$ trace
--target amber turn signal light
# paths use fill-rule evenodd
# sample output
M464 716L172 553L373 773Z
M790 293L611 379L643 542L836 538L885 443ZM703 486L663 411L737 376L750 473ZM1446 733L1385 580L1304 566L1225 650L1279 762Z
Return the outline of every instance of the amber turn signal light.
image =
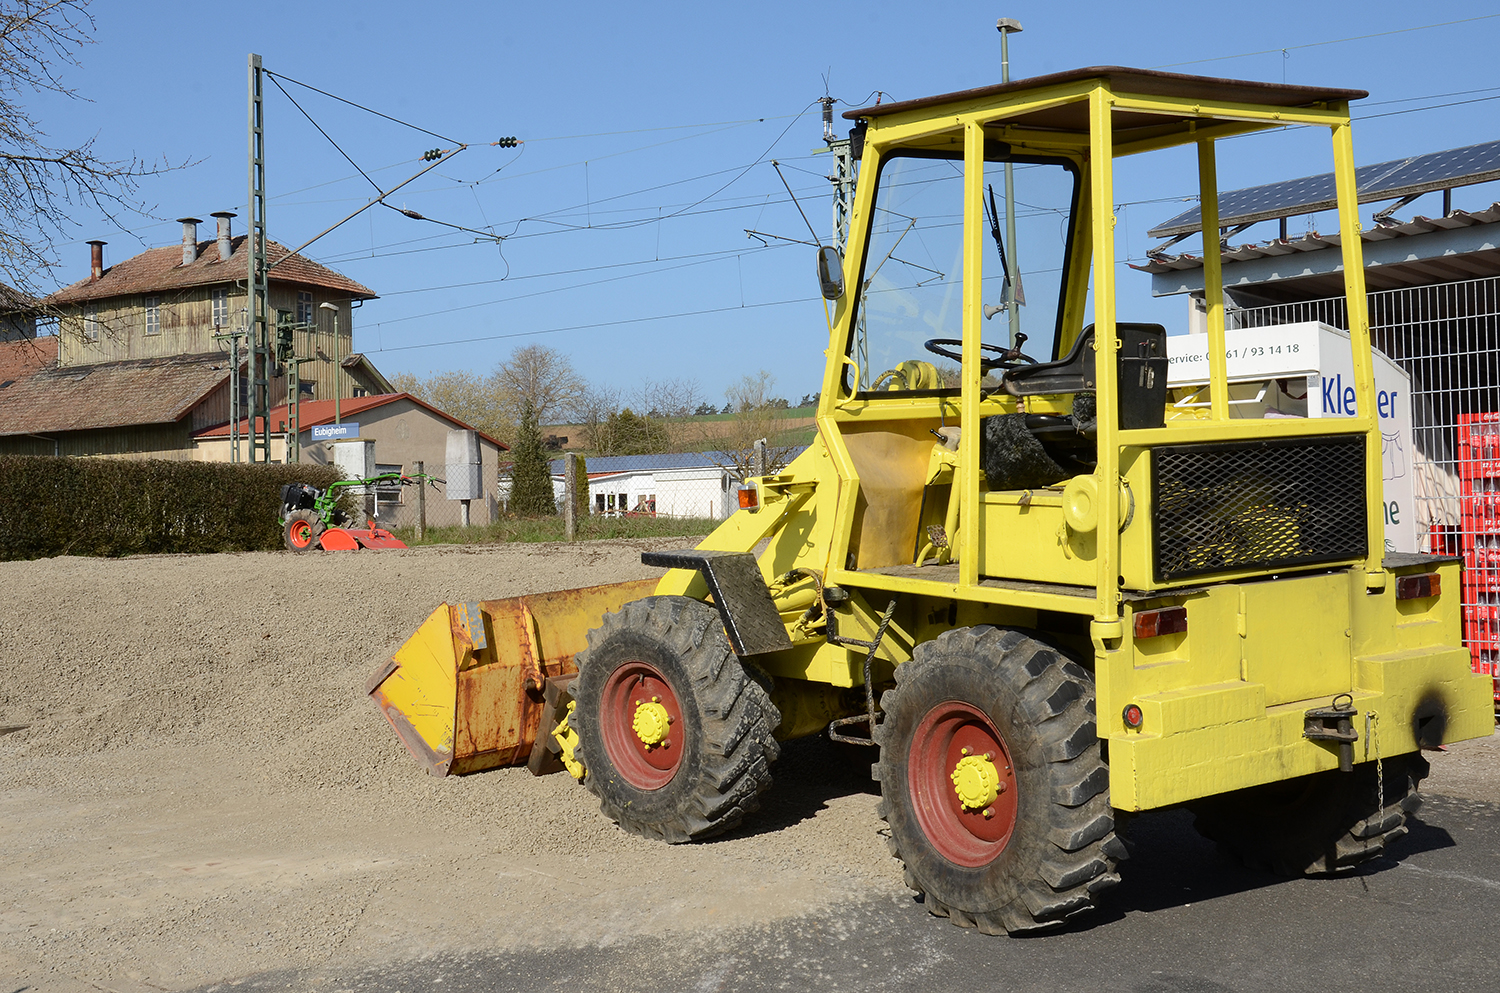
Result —
M1398 577L1396 581L1396 595L1398 600L1418 599L1438 596L1440 592L1440 576L1436 572Z
M757 489L752 486L739 490L738 495L739 505L740 509L753 511L757 510L759 506Z
M1176 606L1141 612L1134 615L1133 630L1135 639L1149 638L1169 634L1181 633L1187 630L1186 607Z

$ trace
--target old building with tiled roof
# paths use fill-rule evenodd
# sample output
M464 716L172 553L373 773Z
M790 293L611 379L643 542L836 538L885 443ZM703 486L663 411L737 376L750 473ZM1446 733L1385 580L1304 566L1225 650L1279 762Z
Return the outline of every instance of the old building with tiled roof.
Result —
M90 242L89 275L49 296L41 303L59 321L45 368L34 364L39 339L1 344L0 365L15 365L20 371L0 393L0 452L194 458L193 433L230 421L231 332L246 327L248 258L246 237L231 233L232 213L219 212L217 238L199 242L196 218L183 218L182 244L153 248L106 267L103 241ZM363 356L352 354L353 304L376 297L369 287L268 241L270 312L285 311L306 328L295 333L296 354L312 359L299 365L294 387L284 366L271 381L270 403L284 404L293 388L303 400L345 398L390 392L391 386ZM241 403L248 402L247 364L241 351Z
M248 261L246 236L231 234L232 213L219 211L217 239L199 242L196 218L184 218L181 245L153 248L108 267L104 265L105 242L91 242L89 276L48 296L44 302L63 315L59 366L66 367L115 361L228 352L227 332L246 326ZM352 353L353 303L376 298L373 290L268 240L269 312L284 311L313 330L299 335L298 354L317 359L299 368L304 397L332 398L335 360ZM334 316L319 305L326 302L337 307L338 342L334 341ZM286 396L285 383L272 384L273 403Z

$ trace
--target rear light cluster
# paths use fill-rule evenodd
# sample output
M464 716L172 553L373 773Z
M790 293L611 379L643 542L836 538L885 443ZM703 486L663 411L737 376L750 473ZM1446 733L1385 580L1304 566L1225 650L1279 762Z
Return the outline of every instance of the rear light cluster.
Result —
M1175 606L1140 612L1133 615L1133 632L1136 639L1150 638L1170 634L1184 633L1187 629L1187 615L1185 607Z
M1398 600L1419 599L1438 596L1441 590L1439 573L1426 573L1398 577L1396 581L1396 596Z

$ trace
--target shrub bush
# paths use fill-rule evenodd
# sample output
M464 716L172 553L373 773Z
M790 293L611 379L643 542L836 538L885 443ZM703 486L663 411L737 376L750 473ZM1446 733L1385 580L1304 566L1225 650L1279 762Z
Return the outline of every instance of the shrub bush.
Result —
M280 487L287 482L304 482L323 489L341 477L337 467L310 465L253 465L183 461L27 456L0 456L0 479L5 480L0 502L0 561L65 555L110 556L156 553L203 553L281 548Z

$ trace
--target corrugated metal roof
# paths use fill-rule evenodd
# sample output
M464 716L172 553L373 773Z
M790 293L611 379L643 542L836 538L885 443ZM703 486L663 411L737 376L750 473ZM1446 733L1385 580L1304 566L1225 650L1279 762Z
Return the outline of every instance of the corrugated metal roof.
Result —
M1472 212L1457 210L1444 217L1432 218L1417 216L1407 222L1374 226L1361 232L1361 240L1366 243L1375 243L1447 230L1500 222L1500 201L1482 211ZM1235 246L1220 252L1223 264L1341 247L1341 236L1337 234L1323 235L1313 231L1300 238L1286 240L1274 239L1264 243ZM1172 255L1163 253L1152 256L1146 265L1130 265L1136 270L1154 274L1178 270L1199 269L1203 267L1203 257L1187 253Z
M82 367L44 368L0 391L0 435L37 434L178 422L229 376L228 364L221 353L107 363ZM26 347L27 341L9 345Z
M193 263L183 266L181 244L150 249L107 268L98 280L83 279L50 295L44 302L50 304L65 304L105 298L246 280L246 260L243 252L246 235L233 238L230 260L220 260L216 240L199 242L198 256ZM320 287L358 299L376 299L376 293L361 284L300 255L291 255L289 249L273 241L268 241L268 261L276 266L269 271L270 281Z

